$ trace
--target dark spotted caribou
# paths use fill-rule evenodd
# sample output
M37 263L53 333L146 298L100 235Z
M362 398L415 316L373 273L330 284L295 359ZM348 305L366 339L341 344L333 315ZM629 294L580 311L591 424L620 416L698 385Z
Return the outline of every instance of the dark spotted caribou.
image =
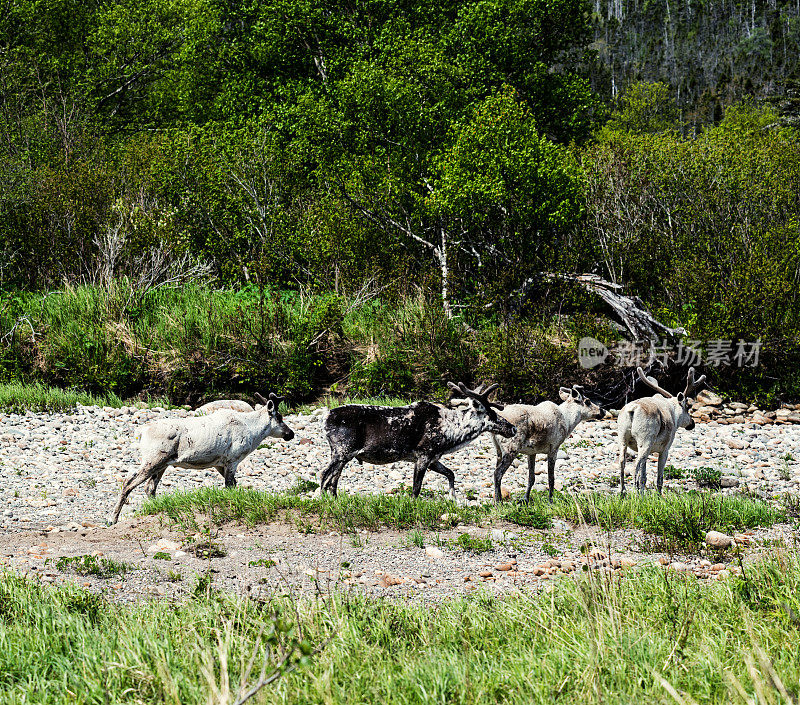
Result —
M651 453L658 453L657 478L657 490L661 494L663 485L663 473L670 447L674 441L678 428L693 430L695 423L688 411L689 396L705 381L705 374L696 380L694 367L688 370L686 387L684 391L675 396L660 387L654 378L645 376L641 366L637 370L639 378L647 385L658 393L654 396L640 398L629 403L620 411L618 419L619 461L620 469L620 492L625 493L625 469L627 447L637 452L634 473L635 486L640 493L644 492L647 478L646 471L647 459Z
M424 401L401 407L347 405L330 410L324 422L324 428L331 450L331 459L321 476L321 490L335 495L340 477L345 465L353 459L379 465L403 461L414 462L413 497L419 496L426 471L431 470L447 478L451 496L455 501L455 477L453 472L440 462L440 458L465 446L487 431L509 438L515 434L514 426L496 412L504 407L487 398L497 388L497 384L470 390L462 383L456 385L450 381L449 388L466 399L456 409Z
M492 436L498 456L494 476L495 501L500 503L502 478L518 454L528 455L528 482L524 501L529 501L531 491L535 481L535 458L537 454L546 454L548 463L548 487L549 501L553 500L556 461L559 448L582 420L603 418L605 412L595 403L583 396L580 387L576 385L571 389L564 387L560 388L561 405L548 401L536 405L508 404L500 414L516 427L516 434L507 440Z
M278 407L283 398L271 393L267 399L260 395L255 395L264 405L259 409L248 413L225 409L207 415L178 419L162 419L149 424L143 429L140 442L141 468L124 482L113 516L113 523L117 522L121 511L131 491L144 482L148 483L146 491L149 496L154 496L158 485L168 466L197 469L214 468L223 476L226 488L236 486L236 470L239 463L259 446L266 437L281 438L289 442L295 434L284 422Z

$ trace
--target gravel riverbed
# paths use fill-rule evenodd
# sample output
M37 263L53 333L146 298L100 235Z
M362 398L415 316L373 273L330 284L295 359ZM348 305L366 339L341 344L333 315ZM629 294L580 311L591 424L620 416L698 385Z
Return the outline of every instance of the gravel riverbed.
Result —
M0 418L0 464L4 478L0 490L0 533L56 527L74 522L101 525L107 521L115 503L122 479L138 467L139 455L135 440L143 425L157 418L190 416L193 411L160 409L80 407L69 413L3 414ZM685 470L708 466L722 470L727 493L745 488L764 498L789 492L800 493L800 425L719 424L713 421L698 424L693 431L680 430L667 462ZM297 434L292 442L269 440L240 464L237 475L240 486L273 491L287 490L301 478L317 480L330 455L322 430L322 409L308 415L288 415L284 418ZM582 423L562 447L556 469L558 489L618 492L616 425L615 419ZM460 497L473 488L481 500L492 496L491 482L496 455L490 436L484 435L471 445L443 459L455 471ZM411 482L411 464L403 463L381 467L353 462L344 470L339 490L362 493L391 492ZM159 488L159 493L224 484L217 472L169 468ZM513 492L524 490L527 475L526 462L523 458L505 475L504 486ZM144 492L137 488L123 514L129 516L143 503ZM447 481L433 473L427 474L424 487L445 490ZM537 489L546 485L546 461L541 455L537 464ZM688 475L683 479L665 481L666 486L696 486ZM655 461L648 465L648 482L654 483Z

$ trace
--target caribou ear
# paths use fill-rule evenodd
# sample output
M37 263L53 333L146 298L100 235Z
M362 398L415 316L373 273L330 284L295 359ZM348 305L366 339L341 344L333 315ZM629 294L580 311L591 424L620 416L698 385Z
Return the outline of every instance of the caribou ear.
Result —
M559 390L559 396L563 401L567 401L572 398L572 390L562 386Z
M267 410L270 415L274 415L276 408L275 402L271 399L267 401L266 406Z
M448 380L447 384L448 388L452 391L456 393L461 394L462 392L458 385Z

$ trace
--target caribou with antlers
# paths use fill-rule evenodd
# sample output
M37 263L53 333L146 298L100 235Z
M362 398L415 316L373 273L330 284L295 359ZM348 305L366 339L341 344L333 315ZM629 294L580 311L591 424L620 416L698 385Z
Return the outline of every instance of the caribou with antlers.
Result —
M628 447L637 452L634 474L635 486L640 493L644 492L646 484L646 463L650 453L658 453L657 490L661 494L663 485L663 474L669 450L674 440L678 427L693 430L695 423L688 411L689 396L705 381L705 374L696 380L694 367L689 368L685 390L675 396L660 387L654 378L646 376L640 366L637 371L640 380L658 393L654 396L641 398L629 403L620 411L618 419L618 432L620 459L620 492L625 493L625 474L626 454Z
M331 448L331 461L321 474L321 490L336 495L339 478L346 464L354 458L360 462L383 465L400 461L414 462L413 497L419 497L425 472L429 469L447 478L451 496L455 501L455 477L453 472L439 461L442 456L457 450L473 441L482 433L488 431L507 438L514 436L514 426L496 412L504 407L487 399L498 384L471 390L462 383L456 384L449 382L447 387L467 400L455 408L424 401L401 407L354 405L341 406L330 411L324 421L324 429Z
M560 405L547 401L534 405L517 404L507 405L501 415L516 426L516 433L512 438L503 440L493 435L498 458L494 476L495 502L501 502L501 479L519 453L528 456L528 481L525 500L529 501L531 491L535 481L535 458L537 454L546 454L548 461L548 485L549 501L553 501L555 478L555 465L559 448L582 420L603 418L605 412L596 404L583 395L581 386L576 385L571 388L561 387L559 393L562 401Z

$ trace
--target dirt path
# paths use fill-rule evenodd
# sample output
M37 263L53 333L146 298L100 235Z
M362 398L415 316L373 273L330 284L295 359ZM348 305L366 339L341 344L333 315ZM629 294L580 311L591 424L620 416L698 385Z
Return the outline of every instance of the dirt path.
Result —
M208 535L192 534L156 517L135 518L111 527L89 527L75 533L22 532L1 537L0 566L31 575L49 583L72 581L122 602L162 598L184 600L208 578L216 589L229 593L256 596L289 591L297 595L337 589L357 589L373 595L439 601L484 586L501 595L519 588L539 589L556 575L584 570L615 571L646 562L656 562L709 579L737 570L726 565L734 558L730 554L718 564L719 557L684 556L647 552L643 534L632 530L608 532L558 521L550 530L526 530L502 523L489 527L461 526L424 534L424 547L412 544L412 533L389 530L343 535L336 533L301 533L295 525L280 523L250 527L232 524L221 527L212 535L212 549L219 557L194 556L193 548L208 541ZM107 577L77 574L72 567L57 567L58 558L93 556L129 566L127 572ZM748 553L752 558L763 546L792 540L792 529L781 524L768 529L748 533ZM492 547L482 553L464 549L459 542L481 547Z

